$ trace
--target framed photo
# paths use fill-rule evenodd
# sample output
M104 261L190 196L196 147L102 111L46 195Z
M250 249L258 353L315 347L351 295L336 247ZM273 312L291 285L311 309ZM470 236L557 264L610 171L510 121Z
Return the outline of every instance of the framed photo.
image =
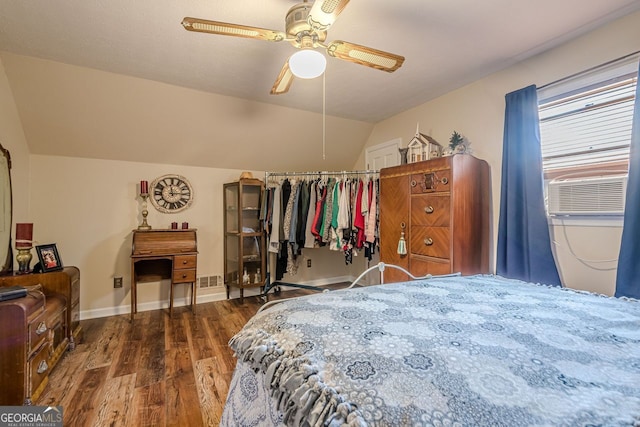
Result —
M36 250L42 270L42 272L46 272L59 270L63 268L63 265L56 246L55 244L48 244L36 246Z

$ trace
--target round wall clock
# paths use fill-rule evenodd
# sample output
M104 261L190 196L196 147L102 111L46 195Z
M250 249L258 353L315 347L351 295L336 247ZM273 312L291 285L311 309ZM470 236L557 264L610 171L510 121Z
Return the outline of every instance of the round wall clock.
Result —
M192 186L186 178L182 176L174 174L168 174L159 177L152 182L150 190L151 195L150 199L153 206L159 211L166 213L174 213L179 212L187 208L192 204L194 194Z

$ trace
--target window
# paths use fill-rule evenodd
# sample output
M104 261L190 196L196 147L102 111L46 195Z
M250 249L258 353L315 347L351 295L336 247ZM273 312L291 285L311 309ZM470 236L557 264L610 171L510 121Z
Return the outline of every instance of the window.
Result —
M627 170L637 78L638 56L634 56L608 64L568 78L559 83L538 91L543 170L547 179L570 176L595 176Z

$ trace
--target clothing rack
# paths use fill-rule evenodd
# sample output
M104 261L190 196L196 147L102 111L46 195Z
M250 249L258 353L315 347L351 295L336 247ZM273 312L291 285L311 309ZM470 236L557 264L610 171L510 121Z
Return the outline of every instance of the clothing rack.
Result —
M268 185L270 178L310 177L321 178L343 178L361 176L375 178L379 178L379 170L357 170L355 171L315 171L295 172L289 171L279 172L269 171L265 172L265 185ZM261 295L268 302L268 292L273 289L276 293L280 291L280 286L291 287L316 291L326 293L327 289L314 286L279 281L271 281L270 261L267 260L266 280Z
M366 175L378 176L380 171L372 170L359 170L357 171L338 171L296 172L265 172L265 183L267 183L270 177L281 177L285 178L290 177L316 177L320 178L327 177L342 177Z

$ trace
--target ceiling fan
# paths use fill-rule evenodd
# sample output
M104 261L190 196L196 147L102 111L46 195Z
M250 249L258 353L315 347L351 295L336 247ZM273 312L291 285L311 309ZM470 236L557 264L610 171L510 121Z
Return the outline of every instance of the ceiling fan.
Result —
M329 56L384 71L392 72L398 69L404 62L404 57L394 54L348 42L337 40L325 45L328 30L350 0L317 0L311 5L305 1L290 8L286 15L285 22L285 32L216 21L187 17L183 19L182 24L185 29L190 31L264 40L276 42L289 41L294 47L308 52L320 47L324 48ZM294 77L290 64L294 54L286 62L280 72L271 90L270 94L283 94L289 90Z

